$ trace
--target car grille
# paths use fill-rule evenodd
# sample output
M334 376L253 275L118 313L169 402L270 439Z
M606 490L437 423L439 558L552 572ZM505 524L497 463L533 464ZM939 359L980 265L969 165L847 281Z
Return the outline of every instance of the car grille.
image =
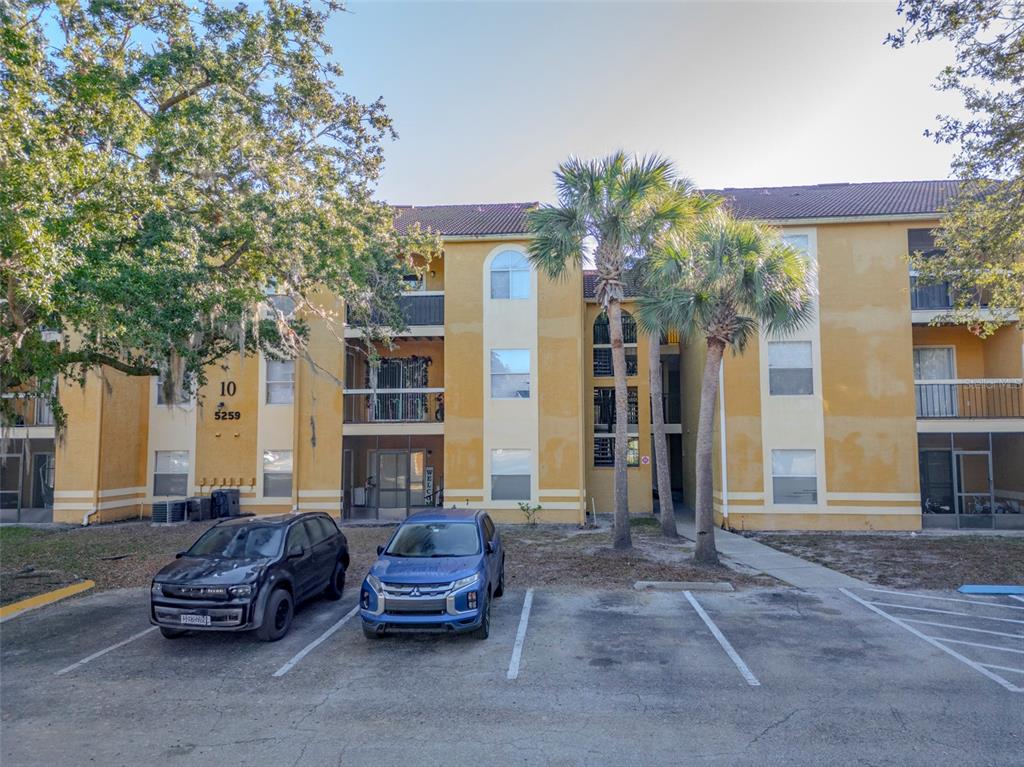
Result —
M192 586L165 584L162 589L165 596L183 599L212 600L228 600L227 588L223 587L197 586Z
M436 597L444 595L450 590L451 582L427 584L407 584L389 583L385 582L381 584L386 597L408 597L412 598L423 597Z
M390 613L403 614L435 615L444 613L446 608L446 600L442 598L402 598L386 597L385 602L385 611Z

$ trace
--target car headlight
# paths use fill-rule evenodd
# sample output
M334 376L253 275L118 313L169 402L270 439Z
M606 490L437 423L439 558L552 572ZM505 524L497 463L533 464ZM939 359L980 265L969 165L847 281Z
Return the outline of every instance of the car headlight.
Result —
M162 584L155 582L151 583L151 595L159 596L163 596L163 589Z
M450 590L455 591L476 584L479 580L479 576L477 573L472 575L455 581L450 585Z
M234 597L244 597L251 596L254 591L254 586L250 584L229 587L228 592L229 596Z
M375 575L369 574L366 578L367 583L374 592L381 594L383 590L381 582Z

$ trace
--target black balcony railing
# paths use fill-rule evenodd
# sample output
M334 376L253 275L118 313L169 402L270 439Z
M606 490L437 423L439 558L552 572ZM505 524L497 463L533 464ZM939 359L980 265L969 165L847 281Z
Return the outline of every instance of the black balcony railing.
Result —
M398 302L407 326L413 326L444 325L444 295L413 295L400 295ZM348 311L347 320L350 325L358 326L358 320ZM372 316L375 322L383 321L380 316Z
M375 393L366 391L344 392L344 422L351 424L392 423L444 423L444 399L443 388L411 391L379 390Z
M981 380L915 381L916 414L918 418L982 418L987 419L1024 417L1024 384L1019 380Z

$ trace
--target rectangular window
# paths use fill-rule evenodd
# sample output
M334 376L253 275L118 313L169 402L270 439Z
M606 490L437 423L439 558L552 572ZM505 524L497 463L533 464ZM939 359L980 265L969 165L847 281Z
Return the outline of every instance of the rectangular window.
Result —
M613 376L612 351L610 347L602 347L598 346L593 349L594 356L593 369L594 376L600 376L609 377ZM635 347L626 347L625 351L626 359L627 376L637 376L637 355Z
M292 478L293 474L292 451L265 450L263 456L263 497L292 497Z
M594 467L614 467L614 450L615 436L596 435L594 441ZM638 436L628 437L627 446L627 467L636 467L640 465L639 446Z
M908 256L916 253L920 253L925 256L931 256L944 252L936 246L933 230L925 228L913 228L908 230Z
M615 392L614 387L594 387L594 431L613 431L616 416L615 401ZM634 426L638 425L638 396L636 387L627 387L627 424Z
M773 498L774 504L817 504L817 495L816 455L814 450L772 450Z
M165 395L164 386L165 377L161 375L157 379L157 405L178 405L185 404L191 401L191 380L187 375L181 383L180 390L173 399L169 398Z
M813 395L813 366L811 342L797 341L799 342L769 342L768 347L769 388L771 395Z
M294 397L294 360L275 361L268 358L266 362L266 404L292 404Z
M525 349L491 350L491 397L497 399L530 398L530 351Z
M791 234L787 235L783 235L782 240L806 256L809 252L809 235L805 234Z
M155 451L153 496L188 496L189 451Z
M493 449L491 453L491 500L531 500L531 479L532 459L531 450L513 449Z

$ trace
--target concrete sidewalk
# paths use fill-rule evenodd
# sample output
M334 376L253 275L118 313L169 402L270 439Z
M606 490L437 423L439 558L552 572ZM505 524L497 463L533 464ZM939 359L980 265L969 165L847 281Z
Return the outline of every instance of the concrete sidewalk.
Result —
M823 566L777 550L749 538L716 528L715 533L715 543L720 555L730 561L769 575L793 586L805 589L867 587L871 585L865 582ZM691 540L696 540L693 515L677 514L677 527L679 534Z

